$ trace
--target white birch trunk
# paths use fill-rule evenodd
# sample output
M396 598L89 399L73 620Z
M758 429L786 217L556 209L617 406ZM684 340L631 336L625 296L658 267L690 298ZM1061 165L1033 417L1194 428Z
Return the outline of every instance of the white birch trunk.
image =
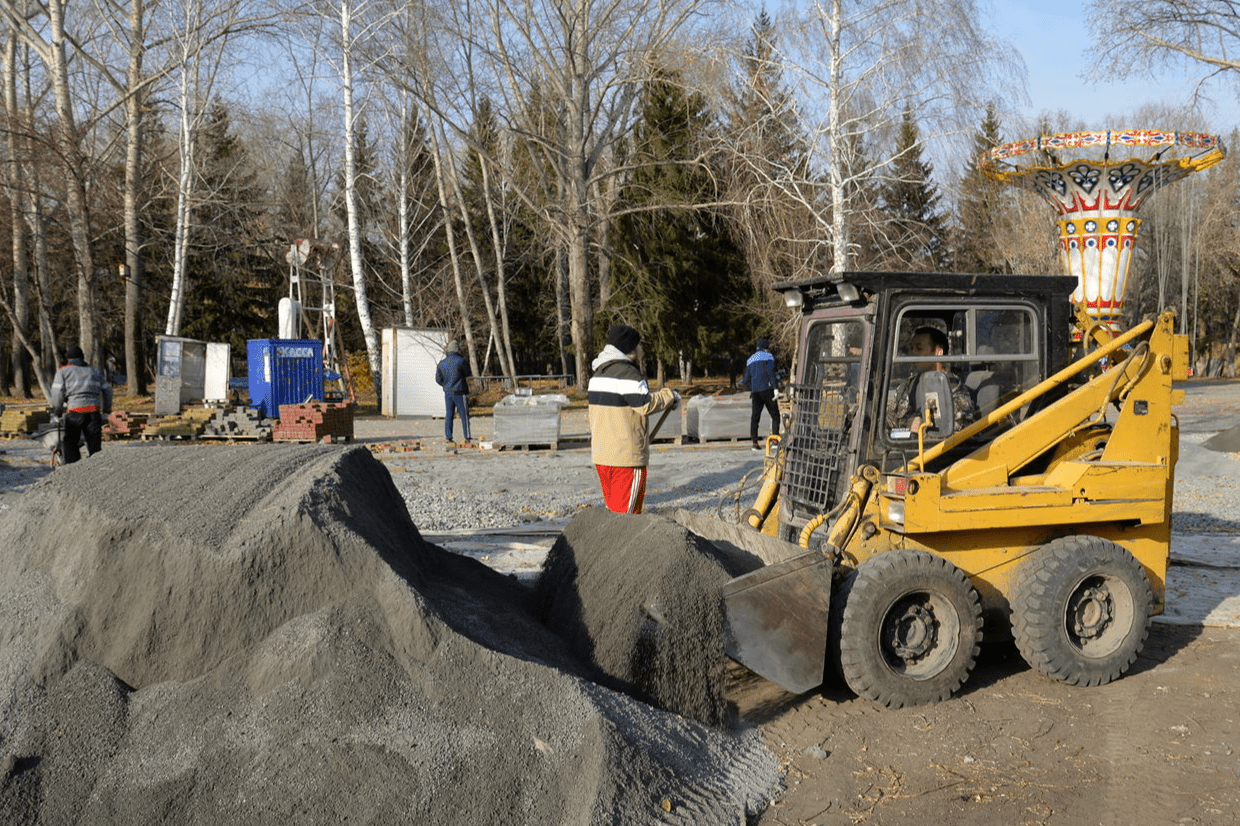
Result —
M179 125L178 147L180 166L178 181L175 228L174 233L173 271L168 314L164 332L168 336L179 336L186 286L186 277L190 223L192 216L191 202L193 195L195 161L192 108L194 104L191 87L189 66L184 66L182 72L180 86L181 111Z
M341 16L341 81L344 116L345 172L344 179L350 268L353 282L357 315L367 350L367 354L377 399L382 399L381 355L378 334L371 319L361 246L361 234L356 193L357 170L355 144L355 125L352 65L351 5L343 1L340 6Z
M413 310L410 243L410 213L409 202L411 185L409 171L411 148L409 142L409 96L407 92L401 92L399 145L400 149L397 188L399 224L397 237L400 273L402 306L406 326L414 327L414 314Z

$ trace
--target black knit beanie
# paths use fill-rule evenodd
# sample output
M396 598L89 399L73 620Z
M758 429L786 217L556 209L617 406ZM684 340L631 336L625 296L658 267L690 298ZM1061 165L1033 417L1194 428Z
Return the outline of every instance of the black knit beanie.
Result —
M608 335L607 343L625 354L633 353L640 343L640 335L637 330L629 326L617 323L610 328Z

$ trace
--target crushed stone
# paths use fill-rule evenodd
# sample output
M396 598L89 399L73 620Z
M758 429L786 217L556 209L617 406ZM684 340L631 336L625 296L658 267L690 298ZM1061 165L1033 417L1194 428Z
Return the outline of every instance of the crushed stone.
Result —
M549 553L535 587L541 620L568 642L572 652L596 665L606 676L603 683L710 726L728 726L732 713L726 700L726 665L721 587L734 576L711 543L671 519L655 514L618 514L596 506L580 513L566 526Z
M778 767L755 731L726 731L647 704L595 681L596 668L535 619L530 591L515 580L423 541L386 469L363 448L330 446L202 447L152 445L111 451L46 476L0 515L0 737L0 822L37 824L333 823L542 824L744 823L758 813L778 788Z

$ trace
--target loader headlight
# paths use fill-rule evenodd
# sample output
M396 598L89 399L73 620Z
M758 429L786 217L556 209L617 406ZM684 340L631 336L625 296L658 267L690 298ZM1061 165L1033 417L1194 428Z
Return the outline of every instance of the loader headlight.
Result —
M803 305L803 296L799 288L782 291L786 306L792 309L800 309Z
M888 521L893 524L903 525L905 520L905 508L903 500L888 500L886 503L886 517Z

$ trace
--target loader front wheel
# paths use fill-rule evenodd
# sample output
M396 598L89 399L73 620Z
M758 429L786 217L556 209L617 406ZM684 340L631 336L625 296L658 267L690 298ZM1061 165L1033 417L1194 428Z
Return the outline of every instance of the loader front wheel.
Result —
M893 551L870 558L859 566L848 590L840 618L839 639L840 667L847 685L855 694L892 708L943 701L959 688L971 672L980 649L982 622L979 596L963 572L942 557L923 552Z
M1047 544L1021 565L1013 581L1012 612L1013 636L1024 659L1032 668L1053 679L1073 685L1092 686L1109 683L1126 672L1142 649L1148 635L1153 597L1148 578L1138 560L1116 543L1097 537L1084 535L1064 537Z

